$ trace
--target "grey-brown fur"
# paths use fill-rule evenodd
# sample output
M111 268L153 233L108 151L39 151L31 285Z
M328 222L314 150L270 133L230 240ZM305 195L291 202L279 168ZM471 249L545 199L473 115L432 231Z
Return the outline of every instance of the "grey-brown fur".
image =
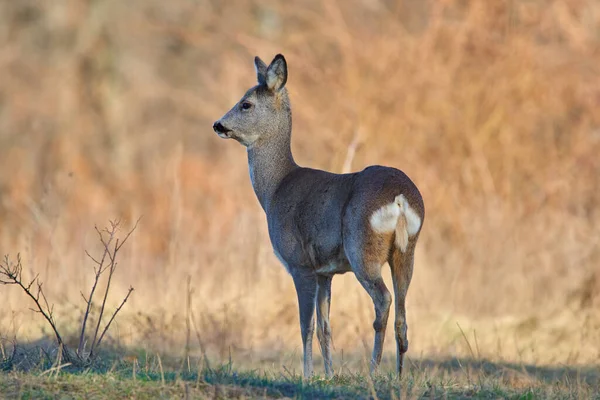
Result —
M315 308L317 316L317 335L323 356L327 376L333 375L331 356L331 331L329 321L332 275L352 271L374 301L376 317L374 323L375 339L371 365L373 370L380 364L385 333L392 297L381 276L382 265L387 261L391 267L396 301L395 327L397 347L397 371L401 374L404 354L408 349L405 300L412 275L415 247L424 218L423 200L416 186L404 173L396 169L382 166L371 166L360 172L347 174L338 174L297 166L291 152L291 109L285 84L287 80L287 65L283 56L277 55L268 67L256 56L255 65L259 84L249 90L229 112L212 126L221 137L233 138L247 147L250 174L254 190L267 217L269 233L274 250L293 278L298 296L301 331L304 353L304 376L312 376L312 344ZM394 232L376 233L368 221L374 212L390 203L400 194L404 195L410 206L420 218L419 232L410 237L406 251L402 252L394 243Z

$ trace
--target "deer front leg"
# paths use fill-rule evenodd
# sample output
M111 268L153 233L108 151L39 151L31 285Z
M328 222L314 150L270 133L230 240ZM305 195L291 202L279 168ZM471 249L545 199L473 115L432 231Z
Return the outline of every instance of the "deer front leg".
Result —
M333 376L331 345L332 344L331 331L329 319L331 295L331 289L332 277L318 275L317 305L316 307L317 313L317 335L321 349L321 351L324 361L325 374L329 378Z
M312 344L314 329L314 320L315 300L317 288L317 278L313 275L298 275L294 277L294 282L298 297L300 320L300 324L303 347L304 363L303 370L305 378L310 378L313 374Z

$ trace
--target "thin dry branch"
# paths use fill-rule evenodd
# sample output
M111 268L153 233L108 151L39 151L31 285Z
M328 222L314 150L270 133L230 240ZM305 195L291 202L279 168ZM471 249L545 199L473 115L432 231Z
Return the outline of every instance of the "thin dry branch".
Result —
M117 310L101 334L100 338L97 340L101 322L103 317L107 299L111 284L113 275L116 269L118 264L116 261L118 252L138 226L141 216L136 222L133 228L126 234L125 238L121 241L117 238L113 247L110 250L110 242L105 241L101 234L100 237L102 243L105 251L109 258L109 264L103 270L109 269L107 282L97 322L92 341L91 342L90 354L92 354L101 341L108 327L118 311L127 300L133 289L131 288L122 304ZM110 230L105 230L111 238L114 237L119 228L120 220L110 221Z
M114 319L123 306L127 301L130 295L134 289L133 287L130 287L127 294L120 305L117 308L111 317L104 329L97 342L96 347L99 347L105 335Z
M105 245L105 249L108 253L110 259L109 268L108 266L109 272L107 282L100 310L99 315L93 337L91 346L90 353L93 353L95 348L99 330L105 308L109 290L111 285L112 277L116 267L116 257L118 241L117 239L112 255L106 244ZM116 227L113 223L112 230L116 229Z
M94 351L99 347L114 320L130 296L134 289L130 287L127 294L110 318L98 338L98 335L113 275L117 267L117 256L118 252L138 226L140 218L122 241L116 237L120 221L110 221L110 229L101 230L95 227L96 231L103 246L102 256L99 260L93 257L86 251L87 256L95 263L94 270L95 278L88 298L81 291L80 293L86 305L86 310L83 317L82 324L77 352L73 354L63 340L57 328L53 313L54 307L48 300L43 290L43 283L39 281L37 274L29 283L23 283L22 272L22 264L20 254L18 254L16 264L11 262L7 255L0 264L0 284L9 285L18 285L33 300L36 306L32 311L42 314L51 327L58 343L60 356L68 363L79 365L87 364L93 361L95 357ZM94 295L102 274L108 270L107 283L89 354L84 355L87 322L92 309Z
M141 216L136 222L133 228L130 230L122 241L120 245L118 245L116 250L118 251L125 243L129 238L132 233L136 230L139 223L141 219Z
M97 267L94 267L95 277L94 282L90 291L89 299L84 299L86 303L86 309L83 320L77 352L80 357L84 349L86 327L92 304L94 294L101 275L104 271L106 269L104 265L108 251L108 247L104 243L104 238L101 231L95 225L95 229L99 236L100 240L104 246L103 254L99 262L95 259L86 251L87 256L96 263ZM110 244L114 238L115 231L113 231L111 235L109 232L108 244Z
M13 284L21 287L26 294L34 301L37 309L31 309L39 313L44 317L51 327L55 335L57 342L62 349L63 357L67 360L71 360L70 354L56 326L56 323L53 317L53 306L50 306L42 289L42 284L38 279L38 275L27 285L23 284L22 277L22 263L20 254L17 254L17 263L12 266L8 255L5 256L4 260L0 265L0 276L4 276L4 279L0 279L0 283L5 284ZM32 292L31 287L35 282L37 286L37 295ZM39 301L41 296L44 304Z

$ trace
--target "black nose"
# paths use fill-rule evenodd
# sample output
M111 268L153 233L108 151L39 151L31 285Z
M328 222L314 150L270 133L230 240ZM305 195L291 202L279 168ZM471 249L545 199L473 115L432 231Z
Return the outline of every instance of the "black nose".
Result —
M220 133L224 134L230 131L229 129L228 129L219 122L218 121L213 124L213 129L216 133Z

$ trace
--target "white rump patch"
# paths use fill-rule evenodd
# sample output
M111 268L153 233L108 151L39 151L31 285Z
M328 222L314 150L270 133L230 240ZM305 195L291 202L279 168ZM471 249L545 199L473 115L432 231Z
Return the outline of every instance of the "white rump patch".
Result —
M370 218L370 222L371 226L375 232L380 233L387 233L392 232L396 229L396 225L400 214L400 208L397 203L398 202L393 202L382 207L374 212Z
M396 245L400 248L402 252L406 251L408 243L408 238L417 234L421 226L421 219L417 213L410 206L404 195L400 194L395 198L394 202L383 206L372 214L370 218L370 224L374 231L378 233L387 233L396 232Z

